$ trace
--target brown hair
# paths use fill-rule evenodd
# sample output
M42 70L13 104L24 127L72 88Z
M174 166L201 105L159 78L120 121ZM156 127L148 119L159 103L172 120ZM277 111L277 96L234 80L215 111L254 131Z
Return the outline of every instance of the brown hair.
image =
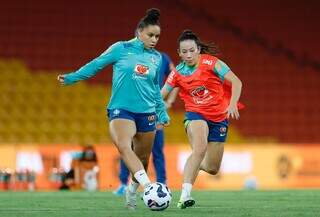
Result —
M206 43L201 41L199 37L190 30L184 30L178 39L178 45L180 48L180 43L183 41L187 40L191 40L195 41L196 45L201 48L200 53L203 54L218 55L220 54L220 50L218 46L214 43Z

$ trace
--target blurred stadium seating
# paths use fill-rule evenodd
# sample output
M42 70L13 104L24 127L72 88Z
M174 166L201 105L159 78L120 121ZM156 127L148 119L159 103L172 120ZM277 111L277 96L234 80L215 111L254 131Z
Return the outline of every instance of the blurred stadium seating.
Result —
M316 1L312 1L307 5L303 2L276 1L272 0L263 4L252 0L230 3L216 2L212 6L212 1L206 0L196 1L151 1L143 0L136 5L127 0L111 4L104 1L98 1L94 4L88 4L72 1L56 1L51 3L35 0L31 2L6 1L0 8L0 58L5 59L0 66L0 100L0 143L34 142L43 143L51 142L72 143L87 142L104 143L108 140L104 105L107 99L106 94L111 78L110 67L89 82L91 86L81 83L69 88L60 88L54 79L58 72L74 70L101 53L113 42L132 38L138 20L148 7L159 7L162 12L162 34L158 49L168 52L177 64L176 40L181 31L186 28L190 28L199 34L204 41L215 41L220 45L222 52L221 58L226 61L237 75L243 80L244 85L242 101L247 105L240 121L233 121L232 126L236 127L239 137L230 141L274 141L295 143L307 142L312 143L320 141L320 105L319 101L320 95L319 45L318 40L320 33L317 29L319 17L318 13L319 5ZM167 132L173 142L186 141L180 122L182 106L180 101L175 109L179 121ZM27 68L20 62L6 60L17 59L27 64ZM285 7L286 3L292 6Z
M71 87L65 88L60 87L56 80L56 73L30 73L24 65L16 61L0 61L2 72L0 82L1 109L0 116L1 123L0 134L0 143L7 143L73 143L78 144L85 141L101 143L102 141L106 141L106 124L104 104L106 103L106 89L98 86L93 89L84 84L79 84Z
M0 78L0 97L1 101L0 118L0 143L37 143L48 144L65 143L78 144L93 143L97 144L106 143L111 143L107 133L108 129L105 109L105 105L110 94L110 87L105 87L101 85L90 85L83 83L79 83L73 86L61 87L56 80L57 73L50 73L42 71L41 73L32 73L20 62L13 60L1 60L0 65L1 71L3 72ZM173 122L167 135L169 142L174 143L185 142L186 140L182 126L183 116L182 112L177 111L172 113ZM240 142L244 139L233 129L235 133L229 141Z

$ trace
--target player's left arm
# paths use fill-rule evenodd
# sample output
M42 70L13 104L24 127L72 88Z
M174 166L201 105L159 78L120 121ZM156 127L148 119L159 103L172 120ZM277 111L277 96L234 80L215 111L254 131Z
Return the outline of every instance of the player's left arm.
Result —
M232 86L231 96L229 105L226 110L227 114L228 119L229 117L237 119L241 118L240 117L238 109L238 103L241 93L242 87L242 83L240 79L230 70L229 72L225 74L224 78L228 81L231 82Z
M229 105L226 110L228 119L230 117L232 118L239 119L240 115L239 116L238 106L238 102L241 94L242 84L241 80L237 77L225 63L220 60L218 60L215 65L214 70L220 77L222 77L231 83L232 87L231 92L231 96Z

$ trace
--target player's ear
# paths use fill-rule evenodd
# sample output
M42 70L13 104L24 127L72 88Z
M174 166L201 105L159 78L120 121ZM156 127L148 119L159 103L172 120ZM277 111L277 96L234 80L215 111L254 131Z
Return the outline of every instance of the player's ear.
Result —
M177 52L180 58L181 56L182 58L179 47L177 50Z
M196 47L198 48L197 53L200 54L201 52L201 46L199 45Z
M142 31L142 28L137 28L135 33L136 37L139 37L139 39Z

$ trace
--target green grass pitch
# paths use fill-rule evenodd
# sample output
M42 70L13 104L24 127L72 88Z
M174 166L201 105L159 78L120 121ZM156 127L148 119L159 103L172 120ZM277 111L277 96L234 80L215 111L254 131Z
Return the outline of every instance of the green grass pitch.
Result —
M124 209L124 198L115 196L110 192L0 192L0 217L56 217L60 216L69 217L132 217L154 217L158 216L175 217L217 217L221 216L228 217L238 216L249 217L262 217L266 216L275 217L300 217L305 216L316 217L320 217L320 190L285 190L281 191L194 191L193 196L196 201L196 206L182 210L175 207L179 197L179 192L174 192L172 202L170 206L167 210L159 212L149 210L144 206L143 201L138 200L138 207L136 211L132 211Z

